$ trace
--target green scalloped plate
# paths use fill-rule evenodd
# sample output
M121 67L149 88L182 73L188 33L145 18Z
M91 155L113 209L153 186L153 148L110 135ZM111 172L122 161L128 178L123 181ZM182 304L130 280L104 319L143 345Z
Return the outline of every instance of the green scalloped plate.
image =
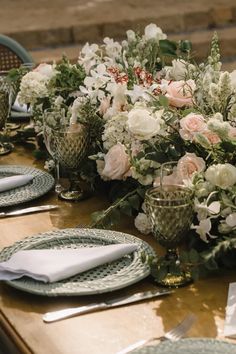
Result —
M213 339L201 338L188 338L177 341L173 342L174 341L168 341L158 344L154 346L146 346L142 348L132 351L133 354L236 354L236 345L228 342Z
M143 262L141 258L142 253L145 252L155 258L155 252L147 243L136 237L125 233L108 230L90 229L79 229L67 229L43 233L38 235L21 240L9 247L4 248L0 253L0 262L3 262L10 258L12 254L23 249L57 249L91 247L121 243L136 243L138 247L136 251L117 260L58 282L45 284L27 277L12 281L6 281L7 284L20 290L35 294L47 296L71 296L96 294L108 292L123 288L135 283L146 277L150 274L150 267L147 261Z
M0 178L16 175L25 175L29 174L34 176L33 180L29 183L23 186L4 192L0 192L0 207L4 207L16 205L36 199L47 193L53 187L55 182L53 177L48 173L39 169L28 166L18 165L0 165Z

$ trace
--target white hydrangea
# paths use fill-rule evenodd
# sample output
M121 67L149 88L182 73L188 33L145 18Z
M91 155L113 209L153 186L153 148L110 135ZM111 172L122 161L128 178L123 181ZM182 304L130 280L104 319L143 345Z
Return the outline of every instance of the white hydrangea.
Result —
M41 74L41 73L34 71L32 71L23 76L20 86L20 90L18 95L18 99L20 104L34 104L38 98L47 96L48 94L47 84L49 80L47 76Z
M104 148L108 150L119 142L122 144L126 145L130 143L130 137L128 133L126 127L127 119L127 113L123 112L121 112L116 115L110 119L106 122L104 132L102 138L102 139L104 143Z
M145 213L139 213L135 219L134 223L136 228L143 234L147 234L151 233L152 229L151 225Z

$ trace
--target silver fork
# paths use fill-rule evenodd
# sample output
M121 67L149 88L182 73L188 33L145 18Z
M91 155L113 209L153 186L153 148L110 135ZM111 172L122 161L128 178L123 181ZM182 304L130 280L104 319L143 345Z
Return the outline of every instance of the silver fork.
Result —
M125 348L117 353L118 354L124 354L132 352L135 349L142 347L150 342L158 340L159 341L169 340L173 341L177 341L183 337L189 330L193 324L196 320L196 316L194 314L190 314L184 318L180 323L162 336L158 337L153 337L148 339L144 339L134 343Z

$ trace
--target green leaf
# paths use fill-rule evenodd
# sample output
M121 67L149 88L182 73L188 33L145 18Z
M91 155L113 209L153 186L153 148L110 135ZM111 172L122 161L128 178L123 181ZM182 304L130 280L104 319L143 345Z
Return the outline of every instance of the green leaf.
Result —
M188 52L192 50L192 43L190 41L186 40L181 40L179 44L179 47L180 51L184 52Z
M111 225L114 225L119 223L120 222L121 214L120 216L120 211L117 209L113 209L110 214L109 216Z
M197 263L198 262L200 257L198 253L195 249L192 248L189 253L189 261L194 264L195 263Z
M137 192L139 196L143 199L144 199L146 191L144 188L138 188Z
M177 48L176 42L170 41L166 39L164 40L160 40L159 43L160 48L161 52L163 55L172 56L176 56L176 52Z
M189 259L188 252L184 251L182 251L179 255L180 262L183 263L188 263L189 261Z
M129 202L127 201L125 201L120 204L120 208L121 212L125 214L125 215L132 216L132 208Z
M169 101L167 97L163 95L160 95L159 98L159 103L162 105L160 106L167 107L169 106Z
M213 258L211 258L205 263L205 267L209 270L214 270L218 269L218 266L216 262Z
M138 211L140 208L140 199L138 195L136 194L128 198L128 201L133 208Z

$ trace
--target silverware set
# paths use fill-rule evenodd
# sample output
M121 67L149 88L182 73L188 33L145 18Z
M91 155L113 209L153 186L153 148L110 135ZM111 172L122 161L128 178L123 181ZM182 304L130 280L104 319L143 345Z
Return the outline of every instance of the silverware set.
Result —
M0 212L0 218L8 217L13 216L17 216L31 213L40 212L56 209L58 208L58 205L43 205L39 206L23 208L8 212Z
M190 329L196 320L196 316L193 314L189 314L179 323L173 328L162 336L158 337L154 337L147 339L143 339L130 345L117 353L118 354L126 354L131 352L136 349L140 348L148 344L149 343L159 341L159 342L167 340L173 341L177 341L184 337L185 335Z

